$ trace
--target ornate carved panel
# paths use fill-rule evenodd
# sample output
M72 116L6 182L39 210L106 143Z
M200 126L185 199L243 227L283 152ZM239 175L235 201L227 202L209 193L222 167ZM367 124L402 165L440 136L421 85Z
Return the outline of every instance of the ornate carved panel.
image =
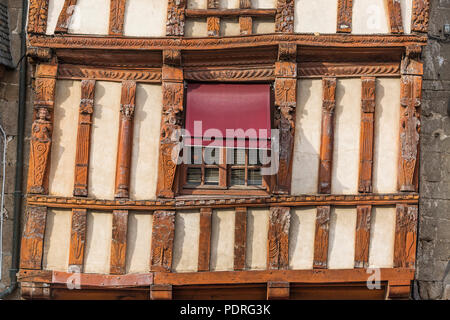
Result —
M327 269L328 256L329 236L330 210L331 212L330 206L317 206L316 226L315 231L314 251L313 268L316 269Z
M126 270L126 260L127 240L128 210L114 210L113 215L111 248L110 269L110 274L125 274Z
M43 246L44 234L46 225L47 209L46 207L42 207L28 206L25 224L21 244L21 249L20 268L25 269L41 269L42 267Z
M352 24L353 0L338 0L338 5L337 26L337 32L346 33L351 33L352 29Z
M85 247L86 237L87 211L86 209L73 209L72 211L71 234L69 254L69 271L76 271L83 272L84 251Z
M412 21L411 30L414 32L427 32L428 30L429 19L430 9L430 0L413 0Z
M399 268L414 268L415 264L416 247L417 237L417 229L418 207L417 205L397 205L396 224L394 252L394 267Z
M150 267L151 271L160 272L170 272L172 265L173 243L174 238L175 216L175 211L156 211L153 215L152 243Z
M207 20L207 32L208 36L216 37L219 36L220 30L220 18L218 17L208 17Z
M166 36L183 36L184 34L185 17L186 1L188 0L168 0L168 9L166 27Z
M275 20L275 31L283 33L294 33L294 20L295 0L277 0L277 10Z
M400 0L387 0L387 6L391 33L403 33L403 25L402 16L401 5Z
M29 3L28 26L27 31L29 33L44 34L46 33L47 25L48 12L49 0L30 0Z
M59 16L57 24L55 29L55 33L67 33L68 29L69 28L72 16L75 10L75 7L77 3L77 0L65 0L64 5Z
M356 225L355 248L355 268L368 268L369 266L368 262L370 242L371 218L372 205L362 205L357 207L357 221Z
M124 22L125 12L126 0L111 0L110 5L109 29L109 35L119 35L117 36L123 35Z
M288 244L289 240L290 216L290 207L271 207L270 210L269 229L268 234L268 255L267 268L270 270L275 270L279 269L284 270L289 268L289 248Z

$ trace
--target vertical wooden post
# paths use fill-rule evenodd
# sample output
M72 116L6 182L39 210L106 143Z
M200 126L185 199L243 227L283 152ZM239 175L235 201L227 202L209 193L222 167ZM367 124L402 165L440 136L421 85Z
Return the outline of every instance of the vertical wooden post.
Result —
M128 210L114 210L113 213L112 238L111 246L110 269L110 274L120 275L126 273L126 260L127 238L128 214Z
M387 2L388 15L389 19L390 27L390 32L393 33L403 33L403 25L401 8L401 4L399 0L386 0Z
M94 110L95 80L83 80L81 84L81 101L79 111L78 130L77 134L76 157L75 164L74 187L74 196L82 196L86 197L88 194L88 177L91 129L92 125L92 117Z
M240 32L241 35L251 35L253 30L253 21L252 17L248 16L240 16L239 18ZM240 8L243 9L250 9L251 7L251 0L241 0L240 3Z
M168 0L168 6L166 26L166 36L184 36L185 17L185 13L186 5L187 0Z
M332 163L333 158L334 136L334 113L336 105L336 87L337 83L336 78L323 78L323 96L322 117L321 140L320 156L319 175L318 192L327 194L331 193Z
M151 271L160 272L170 272L172 267L173 241L174 241L175 213L174 211L156 211L153 215L152 242L150 268Z
M20 269L34 269L39 270L42 268L43 246L47 214L47 208L45 207L28 206L26 219L21 244L21 248Z
M289 239L290 217L290 207L272 207L270 210L270 215L268 237L268 255L267 268L270 270L287 270L289 266Z
M331 210L330 206L318 206L317 209L315 235L314 250L313 269L327 269L328 262L329 231L330 215Z
M77 0L65 0L64 5L60 13L55 30L55 33L67 33L68 31L69 25L70 27L71 18L75 10L75 7L77 3Z
M41 34L45 34L47 29L47 24L49 4L49 0L29 0L29 6L28 23L27 32L30 33Z
M407 205L401 204L397 205L396 218L396 222L394 252L394 268L414 268L415 264L417 235L417 229L418 207L415 205Z
M210 271L210 256L211 234L211 226L212 208L200 208L200 225L199 246L198 267L198 271Z
M83 272L84 256L84 252L86 239L87 209L72 209L71 230L71 236L69 254L69 271Z
M217 16L210 16L212 17L207 17L207 30L208 36L212 37L216 37L219 36L220 32L220 18ZM219 1L215 0L209 0L207 3L207 8L210 9L218 9L219 7Z
M126 0L111 0L110 5L109 28L109 35L115 35L119 36L123 35L125 12Z
M362 205L357 207L357 222L356 226L355 247L355 268L366 268L369 266L368 263L370 240L371 218L372 205Z
M337 27L337 32L340 33L351 33L352 29L352 18L353 0L338 0Z
M295 0L277 0L277 10L275 20L275 31L282 33L294 33L294 18L295 4Z
M234 256L234 271L242 271L245 269L246 257L247 220L247 207L237 207L235 210L235 233Z
M430 10L430 0L413 0L412 16L411 27L411 32L422 32L426 33L428 30Z
M130 174L133 131L133 122L135 106L136 92L136 81L124 81L122 84L122 94L121 99L119 133L118 152L116 168L115 191L115 198L128 198L129 196Z

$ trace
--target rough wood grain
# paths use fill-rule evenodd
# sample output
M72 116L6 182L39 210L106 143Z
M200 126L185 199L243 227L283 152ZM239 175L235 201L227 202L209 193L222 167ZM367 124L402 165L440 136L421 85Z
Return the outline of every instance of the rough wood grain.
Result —
M20 268L23 269L42 269L43 246L45 227L46 227L47 209L46 207L27 206L25 225L22 237L21 245Z
M352 29L353 0L338 0L337 19L337 32L340 33L351 33Z
M175 211L156 211L153 215L152 240L151 256L150 267L151 271L162 272L171 272L174 236L175 218Z
M370 242L371 216L372 206L368 205L357 206L357 221L356 225L355 248L355 268L369 268L368 262Z
M328 264L329 233L330 215L330 206L318 206L317 209L316 224L315 233L314 250L313 269L326 269Z
M125 13L126 0L111 0L110 5L109 28L109 35L121 36L123 33Z
M401 5L400 0L386 0L387 2L388 15L390 27L390 32L393 33L403 33L403 25L402 16Z
M234 255L234 270L244 270L246 266L246 253L247 231L247 207L237 207L235 210L235 232Z
M70 25L71 19L75 10L76 4L77 4L77 0L65 0L64 5L60 13L55 30L55 33L67 33Z
M294 33L294 20L295 0L277 0L277 8L275 20L275 31L283 33Z
M29 3L28 24L27 31L29 33L42 34L46 34L49 4L49 0L30 0Z
M110 268L110 274L120 275L121 274L125 274L126 270L126 260L127 240L128 210L113 210L112 235L111 245Z
M426 33L428 30L430 10L430 0L413 0L412 18L411 29L412 32L422 32Z
M168 7L166 27L166 36L184 36L185 15L186 5L186 0L168 0Z
M198 266L198 271L210 271L210 259L211 237L211 228L212 208L200 208L200 228L199 243Z
M289 299L290 295L290 286L289 282L285 282L269 281L267 284L267 300L284 300Z
M76 272L83 272L84 254L86 239L87 212L86 209L72 209L71 226L71 233L69 253L69 271Z
M395 240L394 247L394 268L415 268L415 263L416 252L417 232L418 206L412 205L397 205L396 218Z
M286 270L289 266L289 239L290 217L290 207L271 207L270 210L269 229L268 234L268 240L267 269L272 270Z

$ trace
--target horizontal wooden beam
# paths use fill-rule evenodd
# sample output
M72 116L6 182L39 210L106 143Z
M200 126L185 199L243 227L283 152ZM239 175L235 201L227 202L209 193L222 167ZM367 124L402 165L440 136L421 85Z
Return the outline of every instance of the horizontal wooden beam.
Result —
M267 17L265 18L275 17L276 13L276 9L187 9L185 12L186 17L193 18L205 18L214 16L215 17L228 17L226 18L235 17L245 16L258 17Z

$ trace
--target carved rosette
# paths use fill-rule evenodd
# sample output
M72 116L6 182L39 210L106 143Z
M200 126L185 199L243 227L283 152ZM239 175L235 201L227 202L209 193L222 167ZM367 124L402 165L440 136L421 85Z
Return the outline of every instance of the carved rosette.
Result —
M427 32L428 30L429 21L430 7L430 0L413 0L413 1L412 24L411 29L416 32Z
M295 0L278 0L277 5L277 10L275 20L275 31L282 33L294 33L294 14Z
M184 34L185 16L186 0L168 0L168 7L166 27L166 36L183 36Z
M30 0L29 3L28 30L28 33L46 34L49 0Z

